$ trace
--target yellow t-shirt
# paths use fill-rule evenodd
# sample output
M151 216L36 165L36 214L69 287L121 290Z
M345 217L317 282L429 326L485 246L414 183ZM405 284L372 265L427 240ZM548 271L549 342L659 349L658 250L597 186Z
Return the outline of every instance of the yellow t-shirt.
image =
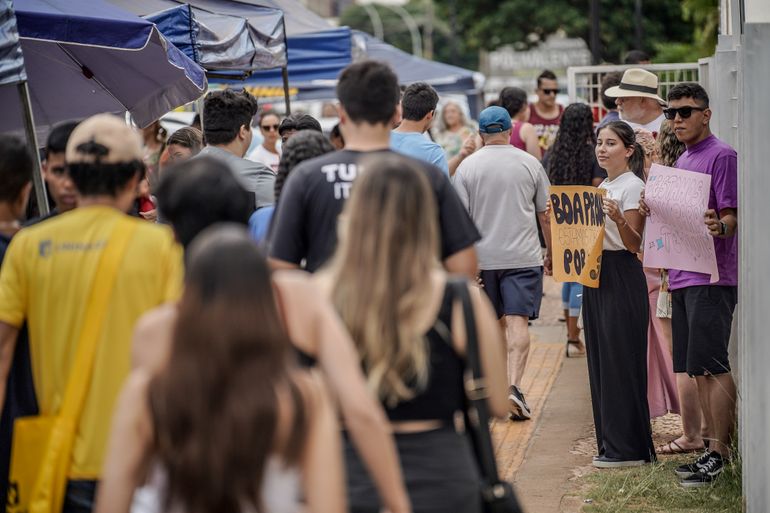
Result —
M90 206L76 209L21 231L12 239L0 271L0 321L20 328L25 318L28 322L33 377L41 414L47 415L59 412L76 352L76 345L83 326L85 308L101 253L118 221L125 215L112 207ZM130 369L131 338L135 322L148 309L179 298L182 286L182 251L169 229L136 219L137 227L129 241L115 281L110 303L106 309L95 357L93 374L77 433L69 477L73 479L99 479L116 397Z

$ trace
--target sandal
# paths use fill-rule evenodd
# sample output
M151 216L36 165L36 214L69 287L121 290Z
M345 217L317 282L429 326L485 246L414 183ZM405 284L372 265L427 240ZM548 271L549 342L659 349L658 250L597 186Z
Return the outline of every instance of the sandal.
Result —
M578 340L569 340L568 338L566 348L566 357L570 358L575 357L582 357L586 355L586 351L582 341Z
M704 451L705 446L700 447L696 448L686 449L677 443L676 438L667 443L656 448L656 454L661 455L670 455L679 454L698 453Z

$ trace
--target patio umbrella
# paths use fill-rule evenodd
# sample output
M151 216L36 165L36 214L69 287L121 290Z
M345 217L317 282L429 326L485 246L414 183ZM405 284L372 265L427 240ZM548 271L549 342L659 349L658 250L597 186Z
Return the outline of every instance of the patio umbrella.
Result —
M52 125L64 120L83 118L99 112L129 112L138 126L145 127L167 112L196 99L202 95L207 86L204 70L164 38L153 23L100 0L16 0L14 6L29 88L32 111L38 136L42 140ZM0 87L0 132L19 131L23 128L23 107L14 88Z

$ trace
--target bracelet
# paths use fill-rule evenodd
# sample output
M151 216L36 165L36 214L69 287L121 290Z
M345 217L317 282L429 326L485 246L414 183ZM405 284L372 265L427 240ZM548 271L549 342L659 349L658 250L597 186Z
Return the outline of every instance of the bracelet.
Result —
M618 228L625 227L628 223L624 216L621 216L623 220L623 224L618 224L616 221L616 225Z

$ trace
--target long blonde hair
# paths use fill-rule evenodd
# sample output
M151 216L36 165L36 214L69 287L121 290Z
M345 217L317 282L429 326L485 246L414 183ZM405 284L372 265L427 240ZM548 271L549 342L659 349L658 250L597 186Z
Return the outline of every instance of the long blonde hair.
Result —
M364 170L357 179L343 213L338 247L331 264L333 280L332 300L358 348L369 385L387 405L392 406L413 397L427 385L429 353L426 340L419 324L419 314L431 295L430 279L432 270L438 266L439 241L435 200L427 176L411 162L401 157L380 155L362 161L360 169Z

